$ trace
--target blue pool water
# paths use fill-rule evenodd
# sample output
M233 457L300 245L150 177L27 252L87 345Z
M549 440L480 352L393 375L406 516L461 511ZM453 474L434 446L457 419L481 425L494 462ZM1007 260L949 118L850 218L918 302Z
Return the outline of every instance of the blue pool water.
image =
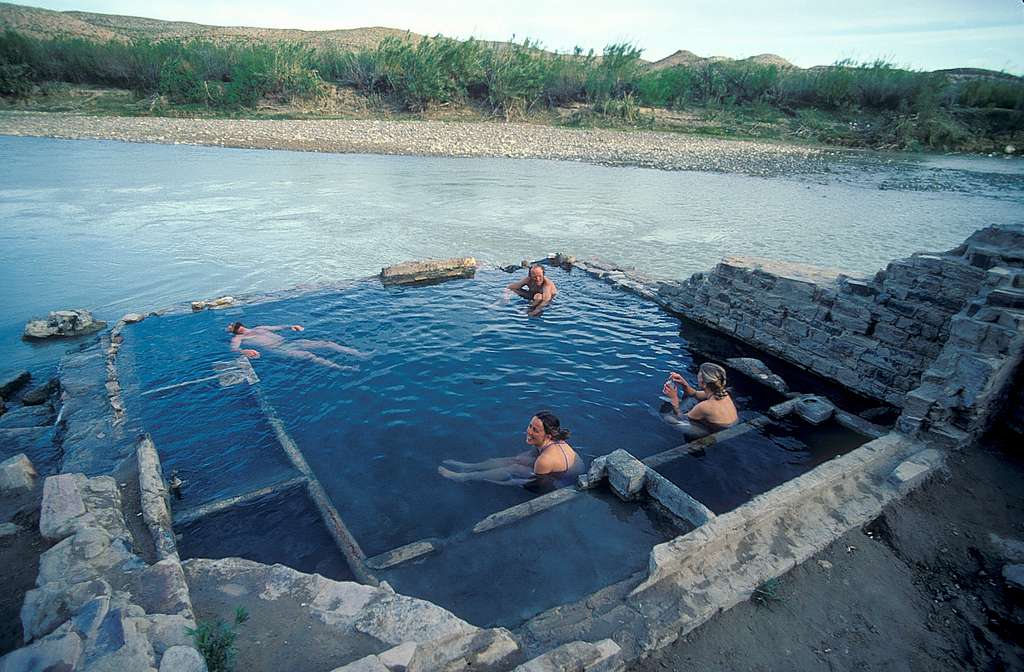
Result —
M651 547L693 529L675 524L649 506L623 502L604 488L586 492L570 501L516 523L461 540L430 555L384 572L384 576L398 592L427 599L443 606L476 625L513 627L548 608L571 602L648 568Z
M690 495L702 502L717 514L723 514L761 494L812 469L822 463L852 450L867 442L868 438L831 420L815 427L795 417L785 417L764 426L712 444L705 451L684 455L678 459L656 467L657 471Z
M375 281L355 283L349 288L227 310L151 318L127 329L123 363L134 371L127 408L153 435L167 469L178 467L188 483L185 507L258 489L294 476L254 397L260 393L277 413L364 552L371 556L419 539L454 535L490 514L534 496L522 488L447 481L436 472L443 459L475 461L524 452L525 427L536 410L551 408L572 432L570 441L585 460L622 448L642 458L684 441L658 414L660 388L669 370L693 372L694 364L679 334L679 323L657 307L582 274L549 269L561 292L552 307L539 319L527 319L523 300L499 301L511 275L497 270L481 270L475 278L426 287L385 288ZM226 325L235 318L250 325L303 323L304 333L283 332L287 339L330 339L368 354L366 360L330 352L324 356L357 369L341 371L268 352L252 362L261 382L221 388L215 380L143 396L146 391L211 375L215 363L232 359ZM756 399L739 394L740 407L758 406Z

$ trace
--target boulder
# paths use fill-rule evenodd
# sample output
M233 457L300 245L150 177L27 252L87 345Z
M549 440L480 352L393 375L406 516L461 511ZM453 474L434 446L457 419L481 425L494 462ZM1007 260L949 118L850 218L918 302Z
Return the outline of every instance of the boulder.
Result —
M44 427L54 424L55 414L51 404L44 404L35 406L23 406L7 412L0 418L0 429L12 429L38 427Z
M207 666L200 653L196 649L189 646L175 646L168 649L164 652L160 662L159 672L207 672Z
M144 672L155 668L155 652L136 620L123 609L111 609L102 620L96 631L96 635L88 641L81 661L81 668L90 672L123 672L128 670Z
M105 602L96 603L95 608L103 611L99 618L104 616L108 607L111 590L109 583L101 579L92 579L69 585L51 581L27 592L20 613L23 635L26 642L43 637L65 622L74 614L86 611L84 607L93 603L100 598L106 598ZM79 633L88 634L88 629L80 623ZM88 619L88 614L82 618Z
M54 337L74 337L94 333L105 328L107 322L95 320L93 316L88 310L82 309L52 311L46 319L38 319L29 321L24 328L23 339L44 339Z
M82 638L67 624L53 634L7 654L0 659L0 672L37 672L63 670L74 670L82 650Z
M151 614L175 614L190 617L192 613L192 607L184 574L179 561L173 557L169 557L148 567L140 573L137 603Z
M194 629L197 625L193 619L180 615L153 614L138 618L138 624L149 640L158 656L175 647L182 646L190 647L193 643L191 637L187 634L186 629Z
M10 399L15 392L23 386L30 380L31 374L27 371L22 371L16 374L7 376L0 378L0 398L6 399Z
M52 378L47 382L32 389L24 393L21 397L22 404L29 406L39 405L44 403L59 390L59 382L58 378Z
M0 462L0 495L19 494L30 490L34 487L37 476L36 471L26 454L22 453Z
M44 485L40 516L40 531L43 537L51 541L58 541L74 533L77 521L87 514L78 481L73 474L58 474L47 478Z
M439 260L411 261L384 268L379 275L383 285L400 285L435 282L452 279L473 277L477 266L475 258L470 257Z

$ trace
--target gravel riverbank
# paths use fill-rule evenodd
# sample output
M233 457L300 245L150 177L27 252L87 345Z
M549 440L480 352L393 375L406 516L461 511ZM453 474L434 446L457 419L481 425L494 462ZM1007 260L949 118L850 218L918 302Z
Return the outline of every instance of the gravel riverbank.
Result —
M840 151L762 142L729 140L660 132L561 128L530 124L416 121L352 120L254 120L84 116L70 113L0 112L0 135L107 140L325 152L466 157L502 157L565 160L617 166L630 165L668 170L697 170L767 176L817 170Z

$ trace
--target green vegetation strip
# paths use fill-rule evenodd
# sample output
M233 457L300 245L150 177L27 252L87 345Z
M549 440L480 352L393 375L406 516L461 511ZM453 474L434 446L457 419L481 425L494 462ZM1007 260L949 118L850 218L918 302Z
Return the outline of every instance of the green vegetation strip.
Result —
M1024 128L1024 80L1011 76L955 76L902 69L882 60L864 63L843 60L829 67L806 69L754 61L707 60L654 69L640 60L641 50L630 44L611 44L600 53L551 54L532 42L494 44L439 36L417 40L387 37L374 47L354 50L289 42L179 40L98 42L80 38L38 39L9 30L0 37L0 95L8 99L45 97L53 82L114 87L152 98L149 113L218 111L238 114L266 103L319 105L341 88L356 92L369 110L395 108L419 114L433 108L469 105L507 120L555 110L572 110L560 122L575 125L664 126L656 110L700 112L694 129L713 134L765 134L764 126L783 125L792 137L849 145L908 148L996 147L998 142L1019 140Z

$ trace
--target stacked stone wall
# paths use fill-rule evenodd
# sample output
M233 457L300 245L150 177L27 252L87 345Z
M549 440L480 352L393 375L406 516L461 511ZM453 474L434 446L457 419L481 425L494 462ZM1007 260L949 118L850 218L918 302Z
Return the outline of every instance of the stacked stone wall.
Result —
M872 279L855 279L839 274L808 273L805 267L728 258L708 273L696 274L686 281L660 283L658 299L668 308L724 332L865 395L902 407L905 394L919 385L923 373L944 348L952 319L979 290L986 278L986 269L976 265L959 250L945 254L920 254L892 262Z

